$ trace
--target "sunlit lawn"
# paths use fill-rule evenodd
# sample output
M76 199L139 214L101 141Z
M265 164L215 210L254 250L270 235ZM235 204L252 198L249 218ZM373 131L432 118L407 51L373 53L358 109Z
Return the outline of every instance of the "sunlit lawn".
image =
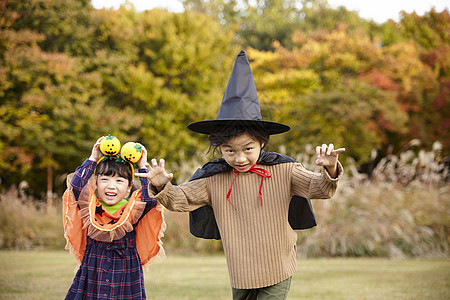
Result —
M365 259L311 259L298 261L299 271L294 275L288 299L429 299L450 299L450 260L403 260ZM231 293L225 259L222 255L210 256L191 256L169 255L163 262L153 264L145 274L147 295L149 299L179 300L186 299L231 299ZM0 251L0 299L63 299L74 275L75 262L66 251Z

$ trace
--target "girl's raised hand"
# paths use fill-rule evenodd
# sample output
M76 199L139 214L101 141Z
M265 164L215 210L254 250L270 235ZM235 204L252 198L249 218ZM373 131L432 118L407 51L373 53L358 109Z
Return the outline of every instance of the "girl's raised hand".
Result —
M101 141L106 137L104 135L97 140L92 149L91 156L90 154L89 160L96 162L103 156L102 152L100 150L100 145Z

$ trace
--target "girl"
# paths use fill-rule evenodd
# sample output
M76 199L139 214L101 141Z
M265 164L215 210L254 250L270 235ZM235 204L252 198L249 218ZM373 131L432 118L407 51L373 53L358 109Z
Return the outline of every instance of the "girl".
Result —
M70 183L63 197L64 230L68 248L81 264L65 299L146 299L144 284L143 266L157 257L164 258L164 251L160 239L165 228L162 212L162 207L148 195L148 181L145 177L140 179L142 188L134 192L129 199L124 198L130 193L133 186L133 168L132 164L122 159L120 155L104 156L100 150L100 143L106 137L100 137L94 145L90 157L69 176ZM141 147L142 156L137 163L140 173L149 172L146 168L147 152L144 146L136 144Z
M150 178L149 193L167 208L176 211L191 211L190 218L191 231L194 235L209 238L221 238L227 262L232 289L233 299L285 299L290 288L291 277L296 270L296 247L297 235L294 230L316 226L310 203L306 198L325 199L332 197L337 187L337 183L343 171L337 156L346 149L342 148L335 150L333 144L318 146L316 163L324 167L321 173L312 173L291 158L275 153L263 152L269 141L269 136L290 130L288 125L262 120L254 82L246 54L242 50L236 61L216 119L197 122L187 125L190 130L209 135L210 149L219 150L223 158L208 163L196 172L190 182L175 186L170 183L173 175L166 172L163 159L159 164L153 158L149 173L137 175Z

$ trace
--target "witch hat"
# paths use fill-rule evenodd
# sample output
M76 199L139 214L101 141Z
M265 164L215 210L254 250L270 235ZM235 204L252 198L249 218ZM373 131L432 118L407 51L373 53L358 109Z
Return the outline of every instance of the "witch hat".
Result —
M215 120L207 120L195 122L188 125L188 129L198 133L206 134L210 134L225 127L235 123L241 124L245 126L262 126L270 134L276 134L288 131L291 128L287 125L275 122L267 121L262 120L260 106L252 73L248 59L245 52L241 50L237 57L230 77L225 91L219 111Z

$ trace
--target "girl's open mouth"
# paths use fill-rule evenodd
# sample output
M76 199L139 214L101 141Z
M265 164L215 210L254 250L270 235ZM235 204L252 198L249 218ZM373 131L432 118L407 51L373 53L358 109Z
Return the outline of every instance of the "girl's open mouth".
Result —
M108 198L113 198L117 196L117 194L115 193L105 193L105 196Z

